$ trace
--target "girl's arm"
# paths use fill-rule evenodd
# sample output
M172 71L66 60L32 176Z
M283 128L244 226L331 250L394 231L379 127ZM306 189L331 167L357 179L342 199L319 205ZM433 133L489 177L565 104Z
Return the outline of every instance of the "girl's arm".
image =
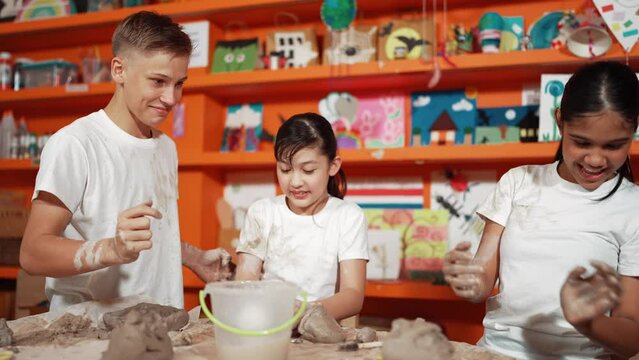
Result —
M344 260L339 263L339 291L334 295L319 301L333 318L340 320L358 314L361 310L364 301L366 280L366 260Z
M582 267L576 268L568 277L561 291L561 299L562 309L567 320L580 332L594 341L624 357L631 357L639 352L639 288L639 277L621 276L613 269L605 264L592 262L597 271L592 277L585 279L581 277L586 270ZM605 314L612 308L611 317Z
M463 242L459 244L445 256L443 270L446 280L458 296L473 302L483 302L489 297L497 280L499 267L499 244L505 227L485 218L486 223L483 232L478 250L473 259L469 251L471 243Z
M260 280L261 277L263 261L256 256L248 253L240 252L238 255L238 264L235 276L235 280L245 281L252 280Z

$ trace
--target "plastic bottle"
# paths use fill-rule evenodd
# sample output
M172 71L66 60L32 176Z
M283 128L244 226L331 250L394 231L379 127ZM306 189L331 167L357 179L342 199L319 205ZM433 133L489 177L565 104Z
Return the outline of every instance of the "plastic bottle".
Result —
M13 114L11 110L6 110L8 111L4 111L0 125L0 158L6 158L10 157L11 143L16 133L16 129L15 120Z
M8 52L0 52L0 91L7 90L12 90L12 79L13 71L12 73L11 54Z

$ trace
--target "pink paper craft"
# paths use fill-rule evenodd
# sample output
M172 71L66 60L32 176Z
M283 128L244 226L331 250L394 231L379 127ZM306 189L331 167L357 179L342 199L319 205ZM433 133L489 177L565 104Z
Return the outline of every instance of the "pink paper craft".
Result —
M405 99L403 95L392 95L390 96L368 97L362 97L358 98L358 109L355 122L352 125L352 129L357 132L362 140L364 147L369 148L404 147L404 125L405 121L404 106Z

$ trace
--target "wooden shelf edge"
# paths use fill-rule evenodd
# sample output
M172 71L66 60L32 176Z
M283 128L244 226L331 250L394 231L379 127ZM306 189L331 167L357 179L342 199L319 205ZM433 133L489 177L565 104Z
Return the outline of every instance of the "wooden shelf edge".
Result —
M30 159L22 159L18 160L10 159L0 159L0 170L4 171L23 170L38 170L38 165L33 163Z
M451 162L516 161L529 161L534 162L546 160L551 162L558 147L557 141L548 143L519 143L480 145L460 145L411 147L380 149L345 149L339 151L345 164L359 166L381 164L439 164ZM194 167L233 168L260 168L276 165L271 151L261 151L257 152L210 152L199 154L190 154L179 156L179 165L181 169ZM13 160L5 159L0 161L0 171L38 170L38 166L34 164L29 160ZM639 159L639 141L634 141L631 147L630 155L634 162Z
M123 8L107 11L84 13L61 17L0 24L0 36L11 36L46 31L53 31L63 29L89 27L104 24L116 24L128 15L143 10L152 11L178 18L220 12L228 12L259 7L284 7L296 4L307 3L312 0L235 0L226 2L220 1L185 1Z
M434 285L430 283L405 280L385 281L380 281L368 280L366 287L366 297L403 299L428 300L462 301L462 299L458 298L449 286L443 285Z
M363 165L381 163L403 163L410 164L414 163L421 164L431 163L435 164L454 161L459 162L479 161L524 160L536 161L546 159L552 159L558 143L509 143L511 144L476 145L426 146L379 149L344 149L339 151L346 165ZM179 161L182 166L240 167L252 167L269 166L275 164L271 150L251 153L247 152L226 153L218 152L213 152L197 155L180 157ZM639 145L633 143L633 151L639 155Z
M19 268L18 266L0 266L0 279L16 279L18 274Z

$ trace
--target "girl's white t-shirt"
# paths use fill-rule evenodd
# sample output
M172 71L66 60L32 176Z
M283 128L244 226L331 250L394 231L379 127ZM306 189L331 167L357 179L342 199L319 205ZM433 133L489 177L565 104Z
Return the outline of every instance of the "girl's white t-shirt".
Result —
M160 304L183 308L183 291L179 221L177 207L177 154L174 142L167 136L155 129L153 138L141 139L132 136L115 125L104 111L100 110L77 120L55 133L47 143L42 154L33 199L43 190L54 195L72 212L72 218L62 236L72 239L83 240L97 240L115 236L118 213L151 199L154 207L162 213L162 219L151 218L152 248L141 252L137 260L129 264L114 266L75 276L60 278L46 278L46 293L51 303L51 310L86 301L107 299L133 295L148 295Z
M316 301L333 295L337 292L338 275L338 265L340 261L356 259L369 260L369 253L367 235L367 222L361 209L354 203L331 196L324 208L317 214L310 216L295 214L287 207L284 194L276 197L261 199L250 206L241 234L237 251L254 255L263 261L263 279L277 279L292 282L307 292L309 301Z
M499 270L499 293L487 301L484 321L485 333L479 344L516 358L535 359L583 359L606 358L610 354L603 347L579 333L565 320L560 304L560 290L569 272L579 265L592 270L589 260L598 260L607 264L625 276L639 276L639 187L625 179L615 194L608 199L600 201L615 185L617 178L609 180L593 191L586 190L577 184L566 181L559 176L556 162L552 164L522 166L510 170L501 178L494 192L479 209L477 213L505 227L500 243Z

